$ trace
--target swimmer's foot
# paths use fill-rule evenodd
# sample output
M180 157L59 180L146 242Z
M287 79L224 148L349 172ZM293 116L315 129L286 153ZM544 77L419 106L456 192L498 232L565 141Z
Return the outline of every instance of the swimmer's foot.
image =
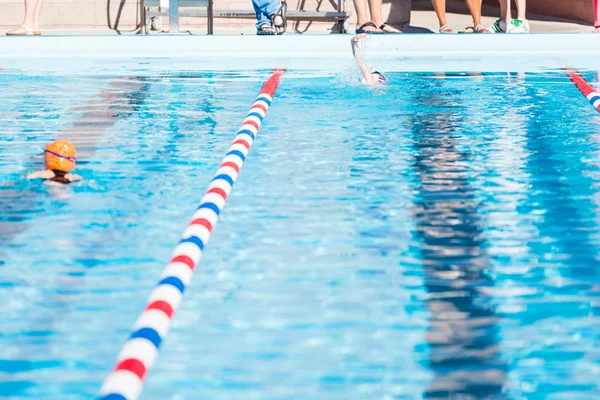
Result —
M364 34L362 33L371 34L383 34L384 32L380 29L373 23L372 22L368 22L356 28L356 34Z

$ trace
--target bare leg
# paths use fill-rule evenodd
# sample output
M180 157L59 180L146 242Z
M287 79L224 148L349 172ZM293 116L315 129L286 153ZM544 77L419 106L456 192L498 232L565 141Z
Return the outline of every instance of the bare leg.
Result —
M518 17L517 18L521 20L526 20L526 0L516 0L518 13Z
M506 21L507 13L507 2L504 0L499 0L501 11L501 16L500 18L504 21Z
M433 6L435 10L437 17L438 18L440 27L447 25L446 14L446 0L432 0Z
M354 4L355 10L357 14L357 26L356 24L357 29L366 23L370 22L367 12L366 7L367 9L367 0L354 0ZM364 30L371 32L378 32L381 30L370 27L365 27Z
M34 21L33 28L34 32L40 32L40 28L39 23L40 15L43 2L43 0L38 0L34 16Z
M469 9L471 15L473 19L473 27L475 27L481 24L481 14L482 0L466 0L467 5Z
M512 22L511 7L511 0L500 0L502 18L503 22L510 23L511 20Z
M42 1L38 0L25 0L25 15L24 19L23 26L30 30L35 30L37 22L36 13L37 5Z
M371 22L375 24L378 27L384 26L385 22L382 16L382 0L368 0L371 18ZM389 33L391 32L400 33L401 31L391 26L386 25L384 31Z
M384 22L382 16L382 0L368 0L369 7L371 18L371 22L373 22L377 27L381 26Z

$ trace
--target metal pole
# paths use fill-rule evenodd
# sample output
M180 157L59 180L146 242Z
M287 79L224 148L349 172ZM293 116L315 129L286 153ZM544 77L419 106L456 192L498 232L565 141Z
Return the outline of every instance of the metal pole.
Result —
M208 0L208 4L207 15L208 19L207 20L207 25L208 35L212 35L213 33L213 0Z
M172 33L179 33L179 19L178 6L179 0L169 0L169 32Z

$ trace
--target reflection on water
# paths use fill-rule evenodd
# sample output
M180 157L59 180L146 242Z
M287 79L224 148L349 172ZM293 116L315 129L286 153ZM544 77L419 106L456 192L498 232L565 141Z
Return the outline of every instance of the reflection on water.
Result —
M427 339L430 349L429 365L434 373L434 380L424 393L425 398L432 399L464 398L473 399L491 399L501 393L505 380L506 365L499 358L497 318L494 310L480 290L494 284L486 273L491 265L485 250L481 218L469 179L469 154L460 148L459 137L455 134L465 122L460 111L459 93L444 87L443 83L435 82L416 100L425 111L412 120L412 130L415 150L414 163L418 183L417 200L414 206L414 218L417 224L416 235L420 242L426 289L429 293L427 305L431 315L431 324Z

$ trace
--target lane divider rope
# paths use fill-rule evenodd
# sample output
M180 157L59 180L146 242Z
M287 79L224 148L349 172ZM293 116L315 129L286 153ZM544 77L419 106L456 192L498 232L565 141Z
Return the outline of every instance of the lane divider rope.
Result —
M600 113L600 92L596 91L575 68L562 68L565 73L580 91L588 100L593 107Z
M173 254L171 260L164 270L157 285L151 293L145 308L133 326L131 334L118 355L116 365L105 381L100 391L99 398L103 400L133 400L138 398L142 392L144 378L155 362L161 344L167 336L173 316L181 303L183 292L190 282L196 265L199 261L229 194L270 106L282 76L285 70L274 70L270 78L265 82L208 188Z

